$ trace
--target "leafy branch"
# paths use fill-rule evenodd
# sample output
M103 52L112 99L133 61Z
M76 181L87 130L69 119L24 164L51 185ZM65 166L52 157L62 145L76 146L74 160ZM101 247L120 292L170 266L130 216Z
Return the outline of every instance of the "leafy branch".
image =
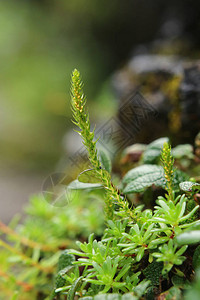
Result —
M114 219L114 205L116 202L119 206L121 212L133 219L135 218L133 211L129 207L128 202L123 198L120 195L117 188L112 184L111 180L111 176L106 170L102 168L100 161L98 157L96 146L97 141L98 140L94 141L94 131L95 130L91 131L91 127L88 113L87 113L85 105L86 105L86 97L83 91L83 84L81 80L80 72L75 69L72 75L72 85L71 89L72 95L72 99L71 101L74 120L73 122L80 128L80 131L77 131L82 138L85 146L88 152L89 159L96 173L96 175L102 182L106 191L105 208L107 219Z

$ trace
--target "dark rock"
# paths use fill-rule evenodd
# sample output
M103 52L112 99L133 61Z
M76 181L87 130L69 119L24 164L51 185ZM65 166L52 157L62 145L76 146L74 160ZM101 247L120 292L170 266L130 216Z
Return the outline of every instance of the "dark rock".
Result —
M119 119L121 123L125 128L133 133L130 143L147 143L161 136L169 136L174 144L193 142L194 138L200 129L200 62L196 61L189 64L185 62L187 60L177 56L167 55L146 54L140 55L136 54L123 69L118 71L113 77L113 85L120 101L119 114ZM126 104L127 117L122 114L123 108ZM138 103L138 93L143 100ZM130 124L130 112L132 112L132 121ZM146 112L149 106L148 117Z

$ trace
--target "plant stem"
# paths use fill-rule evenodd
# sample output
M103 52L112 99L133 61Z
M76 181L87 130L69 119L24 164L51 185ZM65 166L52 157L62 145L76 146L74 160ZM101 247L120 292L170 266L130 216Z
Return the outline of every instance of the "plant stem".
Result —
M166 183L166 190L168 193L169 199L173 201L174 197L173 192L173 178L174 174L173 169L174 159L171 154L171 146L167 143L165 143L163 147L163 149L161 155L161 159L163 166L165 175Z
M124 211L132 220L134 217L134 212L130 209L127 201L120 196L117 189L112 184L111 179L111 175L105 170L101 168L101 164L98 156L96 146L97 141L98 140L94 141L94 129L92 132L90 129L90 122L88 112L87 114L85 106L86 102L86 97L83 91L83 85L79 71L75 69L72 75L72 86L71 90L72 94L72 101L71 101L74 120L73 122L80 128L80 131L77 131L82 138L85 146L87 150L90 162L93 166L97 176L101 181L106 191L105 207L105 211L107 219L114 219L114 205L116 202L119 206L121 211Z

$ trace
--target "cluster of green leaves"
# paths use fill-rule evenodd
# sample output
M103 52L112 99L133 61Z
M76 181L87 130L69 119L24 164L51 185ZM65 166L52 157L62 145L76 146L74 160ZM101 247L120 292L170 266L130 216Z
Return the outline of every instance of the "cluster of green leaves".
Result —
M44 299L51 293L54 273L56 272L56 265L62 250L68 247L76 247L75 241L80 235L84 241L93 231L98 236L102 235L104 227L104 222L102 197L101 193L97 192L86 193L80 190L73 195L73 201L69 201L68 205L63 208L52 206L48 202L42 195L32 197L29 204L26 209L26 216L23 221L19 222L18 218L14 218L8 226L0 222L0 231L5 235L0 241L0 260L1 264L0 273L0 299L11 299L12 295L16 299L25 300L30 299Z
M85 107L86 101L79 72L75 69L72 79L72 106L75 124L79 126L79 133L87 150L91 167L80 174L77 179L67 187L72 190L73 200L64 208L52 206L40 196L34 197L26 211L27 215L23 223L19 224L14 219L9 227L0 222L0 231L6 235L5 239L0 240L1 252L0 287L4 299L13 296L12 300L43 299L71 300L75 299L96 300L125 300L154 299L161 294L164 299L179 299L199 296L199 283L200 254L199 245L200 241L199 194L200 185L193 177L190 181L191 172L186 173L186 166L192 165L194 155L191 145L180 145L171 149L168 138L161 138L148 145L139 145L142 149L142 154L137 164L130 165L118 185L114 185L111 173L112 168L110 159L106 151L97 148L97 141L94 141L94 131L90 130L89 116ZM197 271L197 281L191 284L192 278L195 271ZM106 225L105 229L103 213L103 205L105 210ZM145 207L145 198L151 199ZM80 240L75 243L76 238Z
M146 280L150 277L152 282L155 276L159 276L150 269L145 275L145 270L153 262L162 263L160 278L167 278L168 274L173 267L173 273L185 260L187 256L183 256L188 247L188 239L183 240L184 245L180 247L178 243L177 239L182 240L181 235L185 228L189 228L195 224L199 224L198 220L191 223L183 223L193 215L198 208L197 206L189 213L185 215L186 198L183 194L182 197L178 196L175 200L176 205L172 201L168 203L166 199L160 198L153 214L151 210L142 210L138 215L138 221L135 225L130 220L120 221L108 220L108 227L105 231L101 241L93 240L93 235L90 236L88 243L76 242L82 252L73 250L68 253L81 257L74 264L75 268L84 269L81 275L77 273L78 278L74 277L74 282L79 279L83 283L76 292L79 296L84 295L85 297L91 295L91 291L104 294L108 292L115 293L133 293L139 282L146 282L146 287L152 283ZM56 289L57 294L71 288L71 283L68 279L67 285L62 288ZM90 288L86 287L85 283L89 284ZM95 285L99 287L98 289L94 288Z
M145 150L142 157L144 164L128 171L122 180L120 186L123 196L119 193L118 188L111 184L111 177L109 173L100 162L96 147L96 142L91 143L90 138L95 136L93 131L88 138L89 119L85 109L86 99L82 91L82 86L79 72L75 69L72 79L72 103L76 125L81 128L81 135L88 152L89 159L94 168L94 176L101 180L101 184L107 192L105 196L110 199L105 201L105 206L107 227L99 242L94 238L94 234L90 235L88 242L76 242L81 251L73 250L68 251L65 255L75 255L79 258L63 268L62 273L63 286L55 286L52 298L62 299L66 294L69 300L76 296L81 299L113 299L112 296L117 295L115 299L127 299L139 299L145 294L148 299L165 292L167 298L173 297L180 298L184 287L178 283L183 279L190 280L193 270L187 257L192 257L196 264L199 259L199 252L194 252L194 248L190 249L189 245L200 242L200 222L198 214L199 208L194 199L195 192L199 187L198 183L190 182L188 174L174 168L174 158L181 158L185 155L190 160L192 155L188 155L189 147L182 147L186 150L180 154L180 149L176 148L172 150L166 138L160 139L150 144ZM143 204L133 207L128 198L129 194L144 192L147 188L155 186L164 189L167 193L163 196L157 197L156 202L152 209L145 208ZM191 239L190 234L195 235L195 240ZM165 284L165 291L162 290L162 284ZM194 205L188 205L190 200ZM84 119L87 121L84 128ZM186 195L182 191L187 191Z

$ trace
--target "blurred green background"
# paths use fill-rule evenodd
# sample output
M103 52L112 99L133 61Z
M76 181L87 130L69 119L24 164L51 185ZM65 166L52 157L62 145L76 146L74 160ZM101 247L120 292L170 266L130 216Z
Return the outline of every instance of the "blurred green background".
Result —
M156 29L155 22L150 18L156 6L149 5L148 18L143 20L147 14L142 4L139 10L140 14L135 14L134 10L140 1L101 1L91 0L83 1L79 0L67 1L22 1L0 1L0 57L1 65L0 96L1 114L0 137L0 147L3 154L0 159L7 165L32 169L52 168L57 161L62 151L61 146L61 139L69 124L68 119L72 116L69 105L70 89L70 74L75 67L79 69L83 76L87 95L90 102L98 100L104 102L103 95L109 93L106 82L112 72L123 63L130 53L134 44L151 37ZM144 21L149 31L144 33ZM103 88L107 92L102 92ZM108 103L109 98L105 98ZM102 112L106 111L102 107Z
M133 49L137 44L150 42L159 32L160 26L165 15L166 9L179 12L181 1L173 1L166 3L162 1L117 0L113 1L84 0L29 0L1 1L0 6L0 147L0 168L1 218L7 220L13 213L11 208L16 211L20 210L21 204L27 199L29 194L40 190L44 177L56 168L57 164L62 156L68 154L63 146L63 137L72 126L71 122L70 97L70 74L75 67L81 71L85 84L85 90L88 99L91 118L97 122L106 119L117 111L117 104L110 83L110 78L114 71L121 67L131 55Z

